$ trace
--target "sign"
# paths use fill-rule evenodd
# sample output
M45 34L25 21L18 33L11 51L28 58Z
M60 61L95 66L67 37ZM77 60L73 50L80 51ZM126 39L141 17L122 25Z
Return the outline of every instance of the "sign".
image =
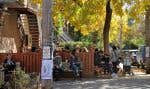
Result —
M50 47L48 46L44 46L43 49L43 59L50 59Z
M145 57L149 57L150 49L150 47L146 47L145 50L145 54L146 52Z
M53 64L53 60L42 60L42 64L41 75L41 79L52 79L52 75L53 73L52 74Z

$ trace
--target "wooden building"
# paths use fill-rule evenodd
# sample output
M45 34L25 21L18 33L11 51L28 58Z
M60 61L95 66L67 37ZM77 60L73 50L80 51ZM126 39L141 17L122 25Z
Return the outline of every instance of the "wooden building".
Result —
M39 48L40 44L39 40L40 40L39 34L39 29L38 24L36 12L35 12L16 0L14 0L10 2L2 2L8 0L3 0L1 1L0 2L0 53L6 53L11 51L11 52L15 53L19 52L23 52L28 51L32 49L33 51L38 48Z

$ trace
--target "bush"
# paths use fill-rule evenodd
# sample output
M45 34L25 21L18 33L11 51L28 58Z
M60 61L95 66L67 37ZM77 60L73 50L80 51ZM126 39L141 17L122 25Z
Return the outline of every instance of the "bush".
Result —
M20 69L22 68L17 68L16 71L16 76L15 81L16 85L18 88L19 89L19 88L22 89L25 87L27 87L28 83L29 85L30 79L30 78L28 74L27 74L22 70Z
M3 82L4 81L0 80L0 88L2 86Z

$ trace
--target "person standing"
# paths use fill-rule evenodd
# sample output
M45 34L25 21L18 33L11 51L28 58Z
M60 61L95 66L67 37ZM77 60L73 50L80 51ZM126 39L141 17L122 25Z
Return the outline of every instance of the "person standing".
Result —
M112 50L113 49L111 53L111 61L113 65L113 72L116 73L117 73L117 69L118 61L118 56L117 47L116 46L112 46Z
M131 75L131 57L129 52L126 52L125 54L124 63L124 67L125 73L129 73L127 74Z

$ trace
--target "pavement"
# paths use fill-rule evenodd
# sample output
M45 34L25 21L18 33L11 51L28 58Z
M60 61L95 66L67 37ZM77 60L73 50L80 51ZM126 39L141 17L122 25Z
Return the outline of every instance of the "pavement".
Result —
M111 79L105 79L93 78L83 79L78 81L70 80L63 80L55 82L54 83L54 89L150 89L150 75L148 75L142 72L136 72L134 76L129 76L117 78Z

